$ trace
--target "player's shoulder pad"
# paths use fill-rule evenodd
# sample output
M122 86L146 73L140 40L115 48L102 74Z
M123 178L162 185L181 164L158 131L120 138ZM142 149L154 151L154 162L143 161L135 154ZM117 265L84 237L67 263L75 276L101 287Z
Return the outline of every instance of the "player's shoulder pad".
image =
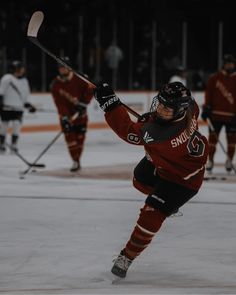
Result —
M14 77L13 75L9 73L10 74L7 74L3 75L1 80L5 82L12 81Z
M184 119L178 122L166 124L162 124L157 122L148 122L143 125L141 129L142 135L142 139L146 144L150 144L159 143L167 140L171 138L180 132L185 126L185 121Z

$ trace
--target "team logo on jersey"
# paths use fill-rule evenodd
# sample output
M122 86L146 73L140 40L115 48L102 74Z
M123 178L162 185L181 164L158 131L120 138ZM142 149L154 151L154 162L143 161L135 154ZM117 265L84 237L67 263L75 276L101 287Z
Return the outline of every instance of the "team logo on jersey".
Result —
M139 144L140 143L140 139L137 134L131 133L130 132L127 136L127 140L132 143L137 144Z
M146 131L143 137L143 140L147 143L154 141L154 139L150 136L148 132Z

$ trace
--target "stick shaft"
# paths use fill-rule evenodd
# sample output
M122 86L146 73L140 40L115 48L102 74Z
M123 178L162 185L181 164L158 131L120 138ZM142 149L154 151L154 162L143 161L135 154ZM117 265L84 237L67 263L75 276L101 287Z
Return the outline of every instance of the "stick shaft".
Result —
M36 37L28 36L29 40L38 47L44 52L51 57L56 61L64 66L70 70L78 77L83 80L87 83L95 87L96 87L96 85L82 73L77 71L67 64L61 59L50 51L43 45L42 45ZM121 103L123 107L125 107L129 113L136 117L138 119L142 118L140 117L142 116L122 102Z

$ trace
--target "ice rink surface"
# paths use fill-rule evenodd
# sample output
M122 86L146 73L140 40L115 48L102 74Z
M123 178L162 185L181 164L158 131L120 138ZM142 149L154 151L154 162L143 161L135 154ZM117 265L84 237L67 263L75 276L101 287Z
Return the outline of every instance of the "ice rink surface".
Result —
M97 179L73 177L50 177L32 173L23 180L19 179L19 171L28 168L21 160L9 153L1 155L0 178L1 187L0 198L0 294L236 294L236 183L212 182L205 182L197 196L181 209L183 216L168 218L148 249L134 262L129 271L126 279L115 283L110 272L113 260L127 241L138 217L139 211L146 197L134 189L130 179L122 180ZM109 129L97 131L89 130L82 160L82 167L104 166L130 163L132 166L144 156L142 147L131 146L117 138ZM20 153L32 162L52 139L56 133L23 133L20 140ZM71 163L62 136L40 161L46 164L45 171L69 169ZM225 157L218 146L216 161L224 163Z

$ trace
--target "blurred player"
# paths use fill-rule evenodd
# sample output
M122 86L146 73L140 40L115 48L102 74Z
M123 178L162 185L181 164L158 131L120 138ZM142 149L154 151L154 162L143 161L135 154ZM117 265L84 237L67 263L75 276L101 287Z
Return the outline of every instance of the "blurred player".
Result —
M144 158L140 161L134 170L134 174L133 185L140 191L147 195L144 207L142 208L136 225L127 243L118 256L112 268L112 273L119 277L125 277L128 269L135 258L148 246L166 218L177 211L183 205L196 195L202 184L203 178L208 152L208 147L206 138L198 131L197 119L199 114L199 109L190 92L181 82L175 82L164 85L158 95L153 98L150 112L143 115L141 119L136 123L132 121L126 109L122 104L109 85L105 84L98 87L95 91L95 96L101 108L104 110L106 121L117 135L130 144L140 145L144 146L145 154Z
M80 79L71 71L65 67L59 64L58 67L58 76L54 80L51 87L51 91L55 104L57 108L60 120L61 127L64 133L67 146L73 162L72 166L70 170L72 172L78 171L81 167L80 160L84 145L85 137L87 129L88 118L87 111L87 106L90 102L93 96L93 87L89 84ZM77 111L79 115L78 118L74 120L73 124L70 123L70 119ZM70 59L66 57L61 58L70 66Z
M7 134L7 130L11 121L12 125L11 149L16 152L18 149L17 145L20 133L23 118L24 108L26 108L31 112L35 112L36 108L32 104L28 102L28 100L30 93L30 88L28 80L25 76L25 66L21 62L16 60L12 62L11 67L10 73L5 74L2 78L0 82L0 89L1 111L1 117L0 142L0 152L6 152L6 145L5 143Z
M216 145L218 141L219 135L223 126L226 130L227 148L227 159L225 163L225 167L227 171L232 171L232 162L234 155L235 151L236 137L236 62L235 58L231 55L225 55L223 59L223 68L219 71L213 74L208 80L205 93L205 102L203 106L202 117L203 121L209 118L214 128L215 133L210 128L209 133L209 157L208 162L206 168L209 172L213 169L214 163L214 156L216 149Z
M175 71L174 75L170 77L169 83L176 82L181 82L186 88L187 84L187 74L185 69L181 66L180 66L176 68Z

